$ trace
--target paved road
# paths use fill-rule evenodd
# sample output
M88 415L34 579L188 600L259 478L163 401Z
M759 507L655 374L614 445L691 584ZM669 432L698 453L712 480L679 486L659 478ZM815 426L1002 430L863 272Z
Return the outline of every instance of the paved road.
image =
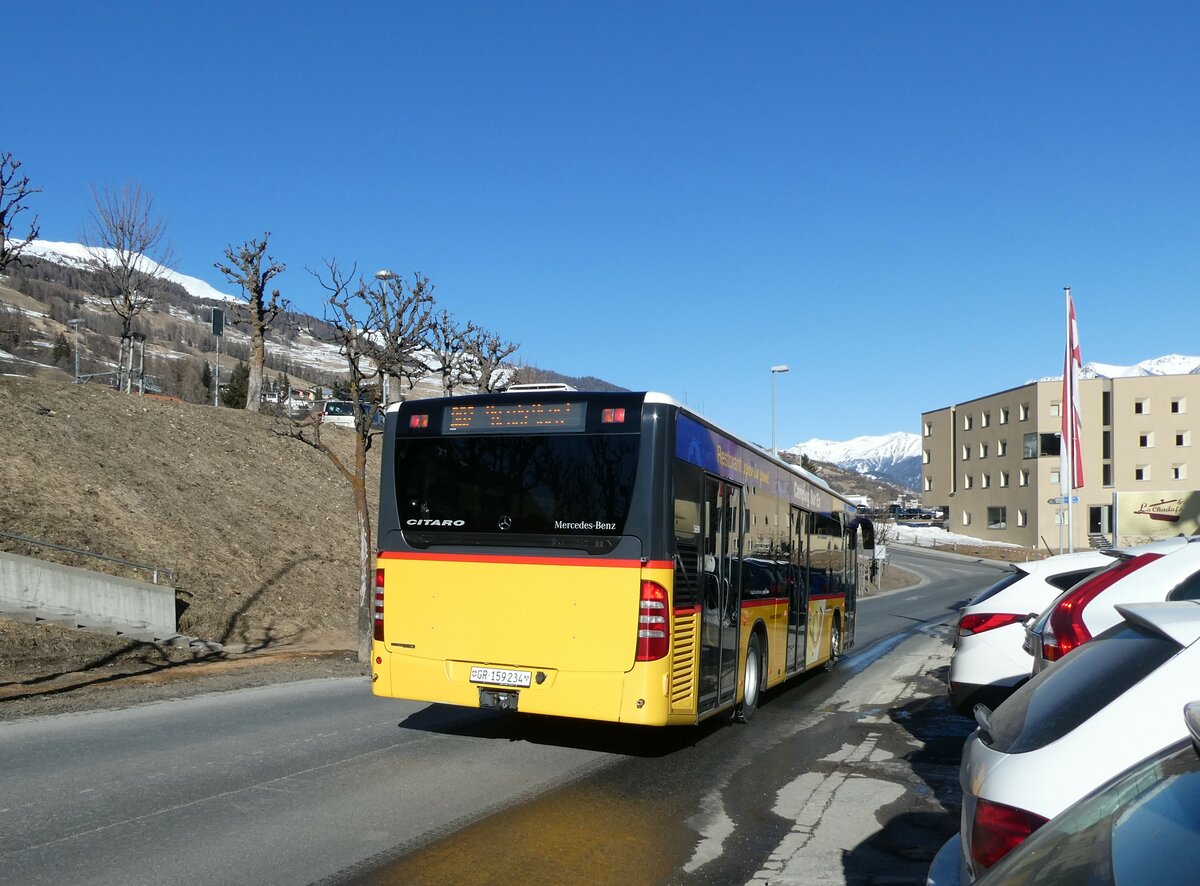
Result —
M450 882L587 882L591 883L748 882L758 877L796 823L790 806L777 807L779 791L816 767L863 727L862 689L842 700L849 684L868 680L915 639L928 638L970 594L995 579L989 568L922 558L921 567L929 582L916 590L861 601L858 647L838 673L806 677L769 696L750 727L709 724L694 730L644 730L377 700L369 696L364 679L311 681L144 705L123 711L74 714L0 724L0 880L16 883L173 883Z

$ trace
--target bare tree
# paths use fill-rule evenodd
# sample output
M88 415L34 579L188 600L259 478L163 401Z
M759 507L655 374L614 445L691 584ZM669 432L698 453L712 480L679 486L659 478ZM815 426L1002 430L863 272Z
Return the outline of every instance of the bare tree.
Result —
M410 392L427 371L425 363L420 359L422 352L428 348L428 340L434 326L434 287L427 277L414 272L411 284L386 269L375 273L376 283L368 287L360 286L358 297L367 311L367 323L376 335L367 344L367 354L379 369L383 380L383 402L385 406L390 399L389 378L402 379Z
M131 333L133 321L152 303L156 286L164 278L173 261L173 249L167 237L165 220L154 214L152 195L137 185L126 183L117 191L92 187L94 207L84 233L84 242L89 256L88 265L97 275L100 287L96 294L102 296L121 320L121 347L117 369L118 386L131 391L133 342Z
M288 301L281 300L279 289L272 290L269 299L265 296L268 282L286 269L286 265L276 261L274 257L266 253L270 232L265 232L261 241L253 238L235 249L231 244L224 250L227 263L217 262L213 265L232 283L238 284L249 309L250 338L249 379L246 407L248 411L257 412L261 410L263 378L266 355L266 332L281 312L287 311Z
M321 440L321 424L307 419L289 424L287 434L324 453L351 488L358 522L359 600L357 624L359 661L369 660L373 624L370 591L373 574L372 567L371 520L366 485L367 454L373 438L378 432L375 428L376 405L363 403L361 396L366 382L378 376L366 356L368 342L375 338L378 331L370 325L369 312L363 310L368 287L360 280L353 292L355 267L346 273L334 258L325 262L325 273L310 271L327 293L325 319L331 330L328 341L337 345L347 364L349 397L355 415L354 463L348 464L327 444Z
M0 152L0 274L4 273L8 265L19 262L21 254L40 234L37 215L30 220L28 232L22 240L13 239L17 216L28 210L26 202L31 195L42 192L40 188L31 187L29 177L18 172L23 164L10 152Z
M446 396L452 396L457 388L470 381L471 374L462 360L466 341L477 332L477 327L471 322L461 327L454 315L443 309L434 316L428 340L429 349L421 358L427 369L441 376L443 392Z
M474 383L479 391L489 393L506 389L512 382L517 369L511 367L507 372L503 370L503 363L519 349L519 344L502 340L499 335L479 327L471 327L465 338L464 345L465 351L473 364Z

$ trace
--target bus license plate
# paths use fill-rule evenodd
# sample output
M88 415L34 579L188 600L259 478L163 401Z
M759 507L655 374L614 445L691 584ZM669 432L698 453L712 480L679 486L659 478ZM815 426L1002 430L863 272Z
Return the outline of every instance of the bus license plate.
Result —
M527 687L531 686L531 673L526 671L475 666L470 669L470 681L474 683L483 683L506 686Z

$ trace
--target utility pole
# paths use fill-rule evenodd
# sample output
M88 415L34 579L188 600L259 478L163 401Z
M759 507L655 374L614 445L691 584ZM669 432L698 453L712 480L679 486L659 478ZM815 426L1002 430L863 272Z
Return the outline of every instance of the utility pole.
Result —
M79 384L81 380L80 376L81 372L80 349L81 345L81 327L85 324L85 320L81 318L68 320L68 325L73 326L75 333L75 360L74 383Z

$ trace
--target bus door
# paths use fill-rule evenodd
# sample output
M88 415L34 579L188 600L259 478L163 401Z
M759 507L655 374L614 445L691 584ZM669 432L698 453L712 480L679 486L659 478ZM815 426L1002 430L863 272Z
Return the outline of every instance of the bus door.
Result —
M808 514L799 508L791 507L789 515L789 528L790 534L787 590L788 594L788 623L786 673L791 674L803 668L805 660L805 644L808 609L807 542Z
M703 712L732 701L735 697L737 684L738 633L740 619L740 562L742 527L742 489L719 478L706 475L704 480L702 582L701 606L702 610L699 712Z

